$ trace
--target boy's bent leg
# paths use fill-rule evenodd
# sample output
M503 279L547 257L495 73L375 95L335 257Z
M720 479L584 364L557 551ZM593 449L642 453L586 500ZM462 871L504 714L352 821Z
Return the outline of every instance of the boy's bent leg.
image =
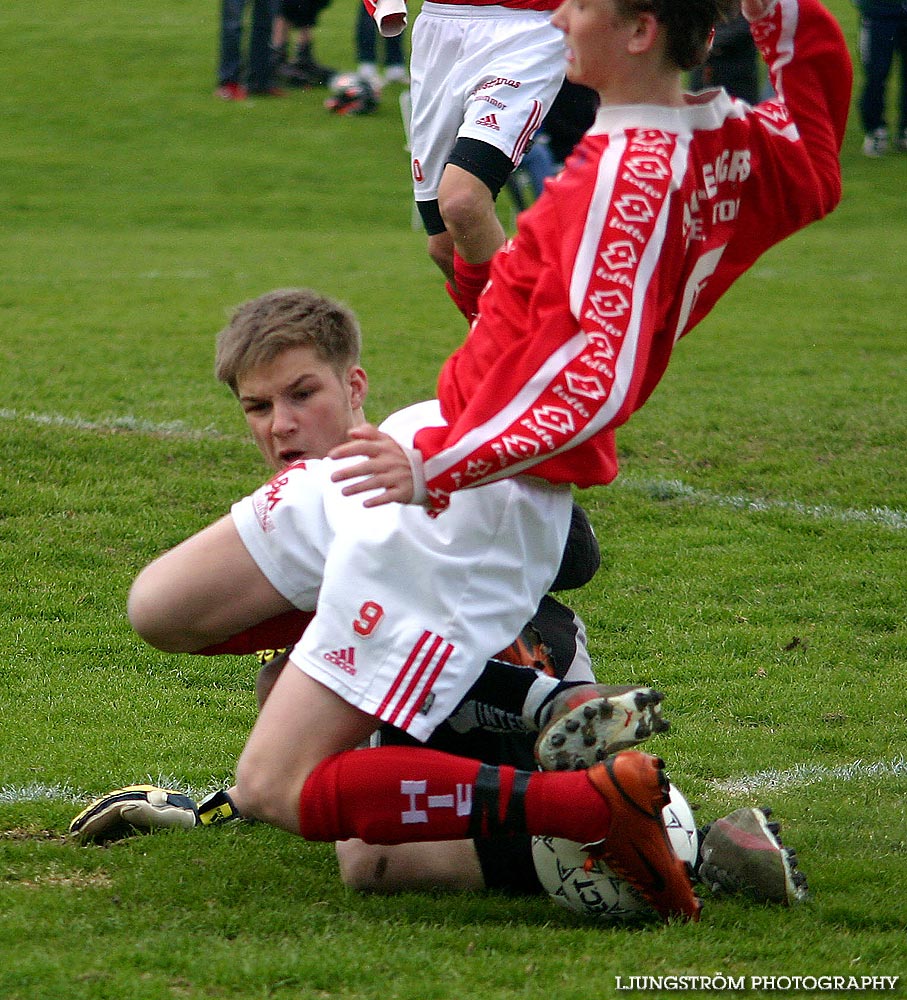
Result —
M270 583L249 554L238 533L231 517L226 516L161 556L144 569L133 583L128 602L128 614L134 629L152 646L170 652L193 652L225 639L250 626L289 610L292 606Z
M592 857L600 857L638 889L665 919L675 915L698 920L699 907L685 867L672 850L661 814L669 788L660 759L628 750L584 772L521 772L505 765L494 767L429 749L388 746L335 754L322 761L305 781L300 798L300 831L305 838L322 842L359 838L370 844L396 844L534 834L561 837L586 845Z
M238 763L236 778L236 805L244 816L254 817L296 834L300 834L300 793L311 771L323 760L343 750L350 750L364 742L378 726L377 720L349 704L322 684L305 674L291 662L281 672L261 710Z

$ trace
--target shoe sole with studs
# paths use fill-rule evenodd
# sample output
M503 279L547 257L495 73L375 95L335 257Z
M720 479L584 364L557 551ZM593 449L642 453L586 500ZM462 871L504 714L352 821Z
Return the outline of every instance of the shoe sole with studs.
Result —
M551 719L539 734L535 748L536 761L543 770L563 771L584 769L604 760L613 753L636 746L654 734L667 732L670 724L661 715L662 693L646 687L608 687L601 685L590 686L597 693L589 692L578 705L571 705L571 693L576 698L578 693L566 692L559 703L555 702Z

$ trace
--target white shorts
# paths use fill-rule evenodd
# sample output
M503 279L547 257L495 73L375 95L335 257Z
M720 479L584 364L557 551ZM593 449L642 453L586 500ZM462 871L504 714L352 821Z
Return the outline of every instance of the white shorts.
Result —
M533 614L557 572L570 525L571 490L522 476L454 494L450 507L437 518L429 518L422 507L393 504L371 509L362 508L362 496L344 497L330 477L338 463L323 459L294 465L232 508L233 520L248 551L273 586L297 608L318 611L291 654L291 662L356 707L423 740L450 715L483 670L486 660L509 644ZM408 408L392 418L394 436L407 445L418 428L442 423L435 403Z
M563 81L566 62L563 32L550 25L551 12L514 9L497 6L470 6L425 2L413 25L410 66L412 111L410 140L415 201L435 201L443 169L458 136L482 140L503 152L517 166L531 139L547 113Z

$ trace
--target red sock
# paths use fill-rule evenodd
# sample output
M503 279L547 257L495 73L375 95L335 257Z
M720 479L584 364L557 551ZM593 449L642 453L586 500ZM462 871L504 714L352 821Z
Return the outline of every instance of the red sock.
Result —
M448 282L446 286L449 295L471 324L478 312L478 299L488 281L491 261L486 261L476 264L468 263L454 250L454 284Z
M303 837L314 842L359 838L369 843L383 844L483 837L495 835L525 833L562 837L581 842L601 840L610 826L610 809L582 772L523 772L509 766L496 767L427 749L393 746L342 752L326 759L309 776L300 795L300 829Z
M307 612L294 609L288 612L251 627L221 642L204 648L198 651L198 655L243 654L257 652L264 649L281 649L296 643L314 616L314 612Z

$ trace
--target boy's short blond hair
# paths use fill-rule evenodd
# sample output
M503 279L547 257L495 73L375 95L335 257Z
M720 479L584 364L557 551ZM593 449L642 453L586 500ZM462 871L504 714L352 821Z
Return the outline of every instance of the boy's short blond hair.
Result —
M279 289L245 302L236 308L228 324L216 337L215 377L236 392L239 378L246 372L271 361L285 350L301 346L314 348L318 356L341 374L360 361L361 331L354 313L342 303L309 289Z

